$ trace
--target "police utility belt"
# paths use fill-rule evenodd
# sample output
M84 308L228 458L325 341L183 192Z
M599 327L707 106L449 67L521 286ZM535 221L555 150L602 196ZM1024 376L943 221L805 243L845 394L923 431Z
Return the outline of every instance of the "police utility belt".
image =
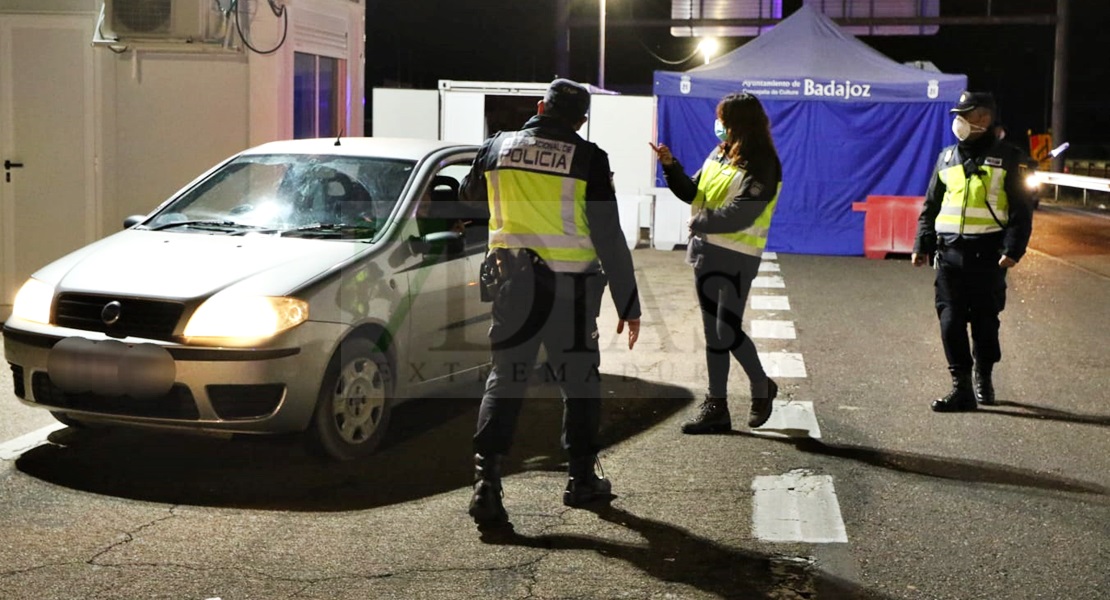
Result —
M529 249L522 249L494 248L487 255L481 266L480 273L480 293L482 302L492 302L500 288L516 274L537 267L549 269L545 261Z
M488 253L480 268L480 298L482 302L493 302L503 286L515 276L529 270L534 274L552 276L556 275L542 258L529 249L517 249L495 248ZM584 278L586 297L595 316L600 310L601 298L609 279L598 264L597 269L582 273L571 275Z

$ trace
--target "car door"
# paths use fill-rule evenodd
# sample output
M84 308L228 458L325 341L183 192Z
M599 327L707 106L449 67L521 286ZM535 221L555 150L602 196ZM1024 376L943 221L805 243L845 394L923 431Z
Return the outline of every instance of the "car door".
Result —
M428 178L412 213L414 235L421 241L414 246L421 250L420 262L416 268L409 271L409 287L411 298L409 357L408 373L416 385L435 381L452 380L477 375L477 369L489 361L488 331L490 320L490 304L481 302L478 276L488 243L488 217L464 206L459 200L458 193L461 181L470 168L470 157L453 162L449 161ZM450 238L450 242L442 242L443 236Z

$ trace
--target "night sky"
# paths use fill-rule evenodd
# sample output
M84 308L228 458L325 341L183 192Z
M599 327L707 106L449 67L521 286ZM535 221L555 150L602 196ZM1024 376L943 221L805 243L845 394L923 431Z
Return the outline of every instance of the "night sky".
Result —
M595 84L598 70L598 0L571 0L571 19L584 25L572 27L570 37L570 73L556 73L555 0L367 0L367 98L372 87L408 87L433 90L440 79L488 81L547 82L557 75ZM866 36L859 39L896 61L931 60L942 72L967 74L970 88L995 92L1011 140L1024 144L1026 129L1041 133L1050 127L1055 27L1047 25L1010 25L994 26L946 25L934 36ZM1071 0L1070 60L1066 121L1071 158L1110 158L1110 118L1102 114L1108 103L1098 90L1110 69L1104 27L1110 19L1110 0ZM613 26L618 20L631 17L659 19L670 17L671 0L607 0L606 87L622 93L650 95L654 70L682 71L703 63L699 56L676 66L663 61L679 61L691 55L697 40L672 37L667 28L630 28ZM1055 14L1055 0L992 0L992 15ZM941 0L941 16L985 16L987 0ZM722 53L740 46L745 38L721 38ZM801 4L800 0L783 0L786 17Z

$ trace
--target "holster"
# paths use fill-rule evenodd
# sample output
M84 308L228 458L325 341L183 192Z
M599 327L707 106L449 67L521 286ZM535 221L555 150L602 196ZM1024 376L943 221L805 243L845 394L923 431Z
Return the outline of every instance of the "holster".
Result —
M514 274L526 268L530 268L535 261L535 255L526 250L495 248L488 253L480 269L480 298L482 302L493 302L501 288Z
M487 255L480 268L479 285L481 302L493 302L504 280L501 275L494 253L492 252Z

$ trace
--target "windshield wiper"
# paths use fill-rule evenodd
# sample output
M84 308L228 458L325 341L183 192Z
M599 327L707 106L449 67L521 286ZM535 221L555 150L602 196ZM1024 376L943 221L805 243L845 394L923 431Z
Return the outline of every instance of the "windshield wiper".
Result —
M367 232L360 237L367 237L371 236L375 233L377 228L371 223L368 222L364 224L350 224L342 223L338 224L322 223L314 223L290 229L284 230L278 233L279 236L293 234L317 234L340 235L353 232Z
M254 229L262 229L262 227L252 225L248 225L232 221L220 220L187 220L165 223L151 227L149 228L153 231L158 231L170 228L184 226L202 226L237 229L247 228Z

